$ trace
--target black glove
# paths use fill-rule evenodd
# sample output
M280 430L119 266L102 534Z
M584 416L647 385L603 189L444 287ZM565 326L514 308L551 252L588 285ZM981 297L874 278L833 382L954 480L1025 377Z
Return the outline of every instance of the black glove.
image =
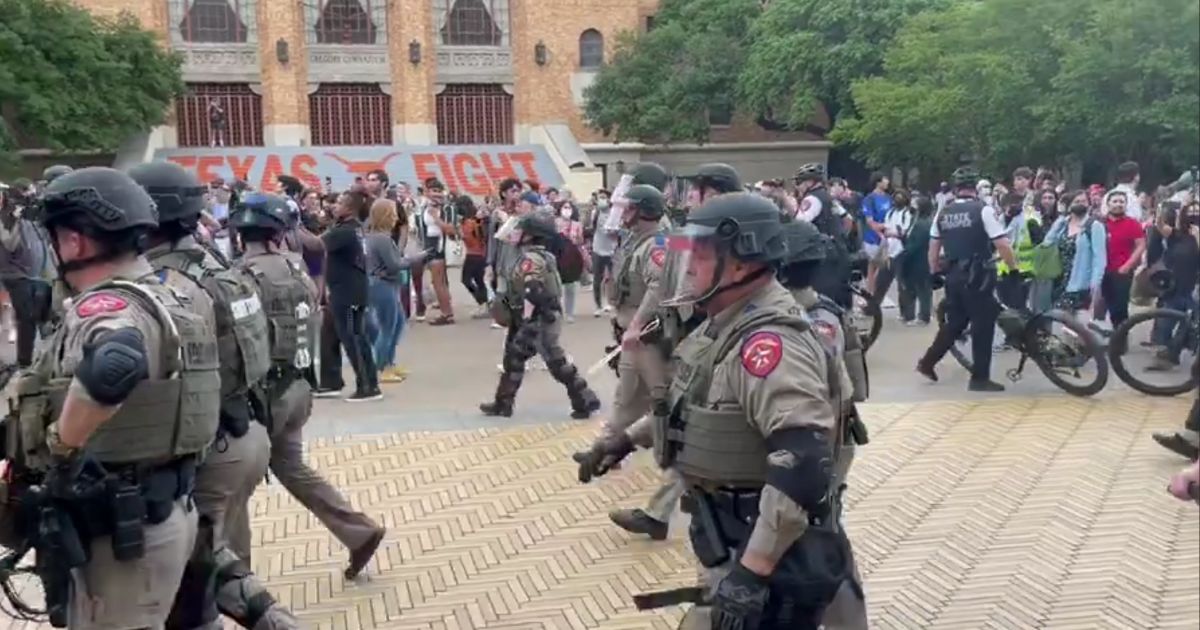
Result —
M572 458L579 464L578 478L581 483L589 483L592 478L602 476L634 450L634 445L628 435L621 431L615 435L597 440L588 451L576 453Z
M620 354L616 354L606 363L614 372L619 377L620 375L619 367L620 359ZM617 343L613 345L605 346L604 351L606 355L616 350L619 346Z
M757 630L762 624L769 597L768 578L758 575L746 568L739 562L727 576L719 582L713 597L711 616L713 630Z

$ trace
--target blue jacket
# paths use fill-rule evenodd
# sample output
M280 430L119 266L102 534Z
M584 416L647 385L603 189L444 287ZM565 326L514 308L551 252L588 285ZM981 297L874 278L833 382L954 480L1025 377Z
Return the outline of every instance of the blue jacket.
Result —
M1090 234L1082 231L1076 236L1076 252L1071 268L1068 272L1066 291L1073 292L1094 289L1100 285L1105 272L1107 261L1107 236L1104 224L1098 220L1091 220ZM1048 232L1043 242L1052 245L1056 244L1067 235L1068 216L1058 218Z

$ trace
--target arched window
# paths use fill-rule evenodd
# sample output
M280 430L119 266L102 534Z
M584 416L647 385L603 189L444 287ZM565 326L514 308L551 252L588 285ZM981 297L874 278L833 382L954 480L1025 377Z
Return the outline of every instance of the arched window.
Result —
M441 30L442 43L446 45L479 46L498 46L502 44L502 32L493 17L491 3L483 0L456 0L453 5Z
M598 31L594 29L588 29L581 34L579 40L579 67L582 69L597 69L603 64L604 56L604 46L603 35Z
M336 45L357 44L367 45L384 43L378 23L386 19L383 12L387 9L385 0L325 0L321 5L312 26L312 30L315 35L315 43Z
M172 13L181 16L178 23L179 35L185 43L244 43L248 41L248 30L246 21L242 16L248 13L252 16L254 9L250 0L173 0Z

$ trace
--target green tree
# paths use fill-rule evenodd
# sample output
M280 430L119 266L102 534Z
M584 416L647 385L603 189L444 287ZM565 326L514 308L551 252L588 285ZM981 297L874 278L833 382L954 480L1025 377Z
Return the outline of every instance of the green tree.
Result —
M751 23L761 10L760 0L666 0L656 18L656 27L648 33L624 33L619 37L612 60L599 71L593 83L585 92L584 115L589 124L617 141L632 140L647 142L706 141L709 133L708 113L710 109L736 107L735 84L745 58L744 42Z
M956 3L940 11L917 16L907 23L886 55L882 75L854 81L852 88L856 116L840 119L832 139L856 147L858 155L874 165L909 164L944 173L966 159L999 174L1018 164L1112 163L1131 158L1177 169L1195 157L1200 140L1200 77L1200 15L1193 0L1065 0L1049 3L1032 0L985 0Z
M0 150L32 146L61 150L114 150L130 135L161 122L172 99L182 92L179 57L162 48L153 34L143 29L133 16L124 13L115 19L101 19L65 0L0 0L0 115Z
M743 106L764 118L792 128L802 128L810 121L821 104L834 120L844 111L854 109L850 91L852 81L875 74L881 70L885 52L897 30L913 15L929 9L945 6L950 0L772 0L751 28L745 66L739 76L738 90Z

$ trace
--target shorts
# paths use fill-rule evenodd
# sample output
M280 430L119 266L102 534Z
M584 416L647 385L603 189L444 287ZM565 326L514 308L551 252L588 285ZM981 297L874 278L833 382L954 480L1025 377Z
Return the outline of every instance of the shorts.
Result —
M872 262L878 262L880 250L881 249L880 244L873 244L864 242L862 245L863 250L866 254L868 260Z

